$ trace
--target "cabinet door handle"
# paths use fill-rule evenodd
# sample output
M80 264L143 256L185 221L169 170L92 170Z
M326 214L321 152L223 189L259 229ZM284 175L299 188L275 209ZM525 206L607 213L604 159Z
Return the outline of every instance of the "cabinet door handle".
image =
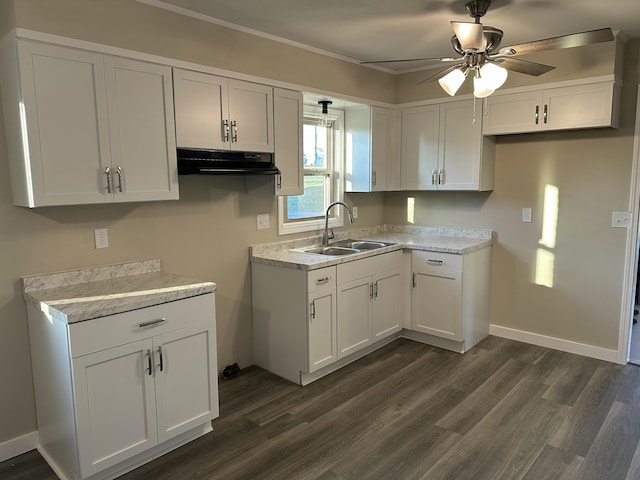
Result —
M374 297L374 288L373 284L371 284L369 285L370 289L370 299L373 299Z
M235 120L231 122L232 138L232 142L233 142L237 143L238 139L238 132L237 123Z
M118 190L121 194L123 192L122 173L123 172L121 167L119 165L116 169L116 172L118 176Z
M433 170L432 173L432 185L436 185L437 183L437 170Z
M106 174L107 182L106 187L105 187L108 193L112 193L111 183L112 181L111 171L110 167L105 167L104 174L105 176Z
M544 107L543 116L544 120L544 124L547 124L548 122L548 105L545 104Z
M415 288L417 284L416 273L413 273L412 278L412 287Z
M282 187L282 178L281 174L277 174L276 177L276 181L277 189L281 189Z
M438 184L444 184L444 173L445 173L443 169L440 169L438 175Z
M315 319L316 314L315 305L315 301L312 301L310 305L311 309L311 318L312 320Z
M331 278L332 277L329 276L319 279L316 280L316 285L320 285L328 283Z
M539 123L539 105L536 105L535 112L535 124L538 125Z
M148 362L148 375L151 376L153 375L153 369L152 354L150 349L147 349L146 356L147 354Z
M373 171L372 174L372 186L376 186L377 178L376 171Z
M223 123L223 142L228 142L229 140L229 122L228 120L224 120Z
M374 284L374 298L377 298L378 296L378 284L377 280Z
M163 357L162 346L160 346L158 347L159 359L159 366L161 373L163 370Z
M139 324L138 326L139 328L143 328L159 324L166 321L166 318L162 317L164 318L161 318L145 322Z
M428 264L438 266L442 266L444 262L442 261L444 260L429 259L425 262Z

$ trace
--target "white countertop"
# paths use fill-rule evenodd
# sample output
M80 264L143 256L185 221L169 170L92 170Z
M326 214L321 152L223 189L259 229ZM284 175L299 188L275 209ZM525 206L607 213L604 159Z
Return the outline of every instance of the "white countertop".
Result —
M398 250L408 249L460 254L468 253L478 249L492 246L494 233L490 230L464 229L458 229L439 227L420 227L384 225L370 228L342 230L332 242L349 238L361 240L373 240L394 244L389 246L348 255L336 256L307 253L296 251L306 247L310 248L321 244L321 237L317 236L294 240L251 246L250 251L251 262L268 264L288 268L311 270L348 262L367 257Z
M53 318L68 323L73 323L169 302L216 291L216 283L204 282L161 271L159 259L58 273L23 277L24 300Z

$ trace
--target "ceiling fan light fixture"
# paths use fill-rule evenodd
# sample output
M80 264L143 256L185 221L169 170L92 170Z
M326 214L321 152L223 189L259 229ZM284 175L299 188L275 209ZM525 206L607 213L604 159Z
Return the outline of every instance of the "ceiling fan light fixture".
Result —
M456 68L438 80L438 82L444 91L450 96L454 96L458 90L464 82L466 75L460 68Z
M479 72L481 77L484 81L487 87L492 90L496 90L502 86L505 82L508 76L508 71L504 68L497 65L493 63L486 63L480 68Z
M495 90L490 87L485 79L479 75L479 71L474 78L474 89L473 93L474 97L479 98L485 98L491 95Z

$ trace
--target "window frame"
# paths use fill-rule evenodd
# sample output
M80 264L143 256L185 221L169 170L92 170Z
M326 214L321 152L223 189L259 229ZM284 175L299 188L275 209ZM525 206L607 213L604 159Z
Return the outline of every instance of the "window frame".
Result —
M344 201L343 171L344 167L344 114L343 110L330 109L328 115L329 120L333 122L333 155L331 172L329 173L331 186L331 190L327 205L336 201ZM311 218L304 220L285 221L287 196L278 196L278 235L283 235L324 229L324 216ZM311 120L315 123L323 118L320 107L304 105L304 122ZM329 219L329 228L344 226L344 217L342 209L332 209ZM323 169L305 169L303 164L303 176L328 171ZM304 162L301 157L300 162Z

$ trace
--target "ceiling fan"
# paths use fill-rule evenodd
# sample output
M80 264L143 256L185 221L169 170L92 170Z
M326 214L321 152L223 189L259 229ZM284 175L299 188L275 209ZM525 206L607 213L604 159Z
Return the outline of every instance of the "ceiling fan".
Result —
M480 23L480 18L484 16L491 4L491 0L471 0L465 6L470 16L474 18L474 22L450 21L454 34L451 38L453 49L462 56L456 58L448 57L432 57L370 61L360 62L362 64L378 64L396 62L429 61L450 65L422 80L418 84L438 80L444 91L453 97L469 73L473 73L474 83L474 96L481 98L489 96L506 81L508 70L538 77L556 67L517 58L520 55L547 50L574 47L614 40L612 28L604 28L533 41L499 48L503 34L502 30Z

